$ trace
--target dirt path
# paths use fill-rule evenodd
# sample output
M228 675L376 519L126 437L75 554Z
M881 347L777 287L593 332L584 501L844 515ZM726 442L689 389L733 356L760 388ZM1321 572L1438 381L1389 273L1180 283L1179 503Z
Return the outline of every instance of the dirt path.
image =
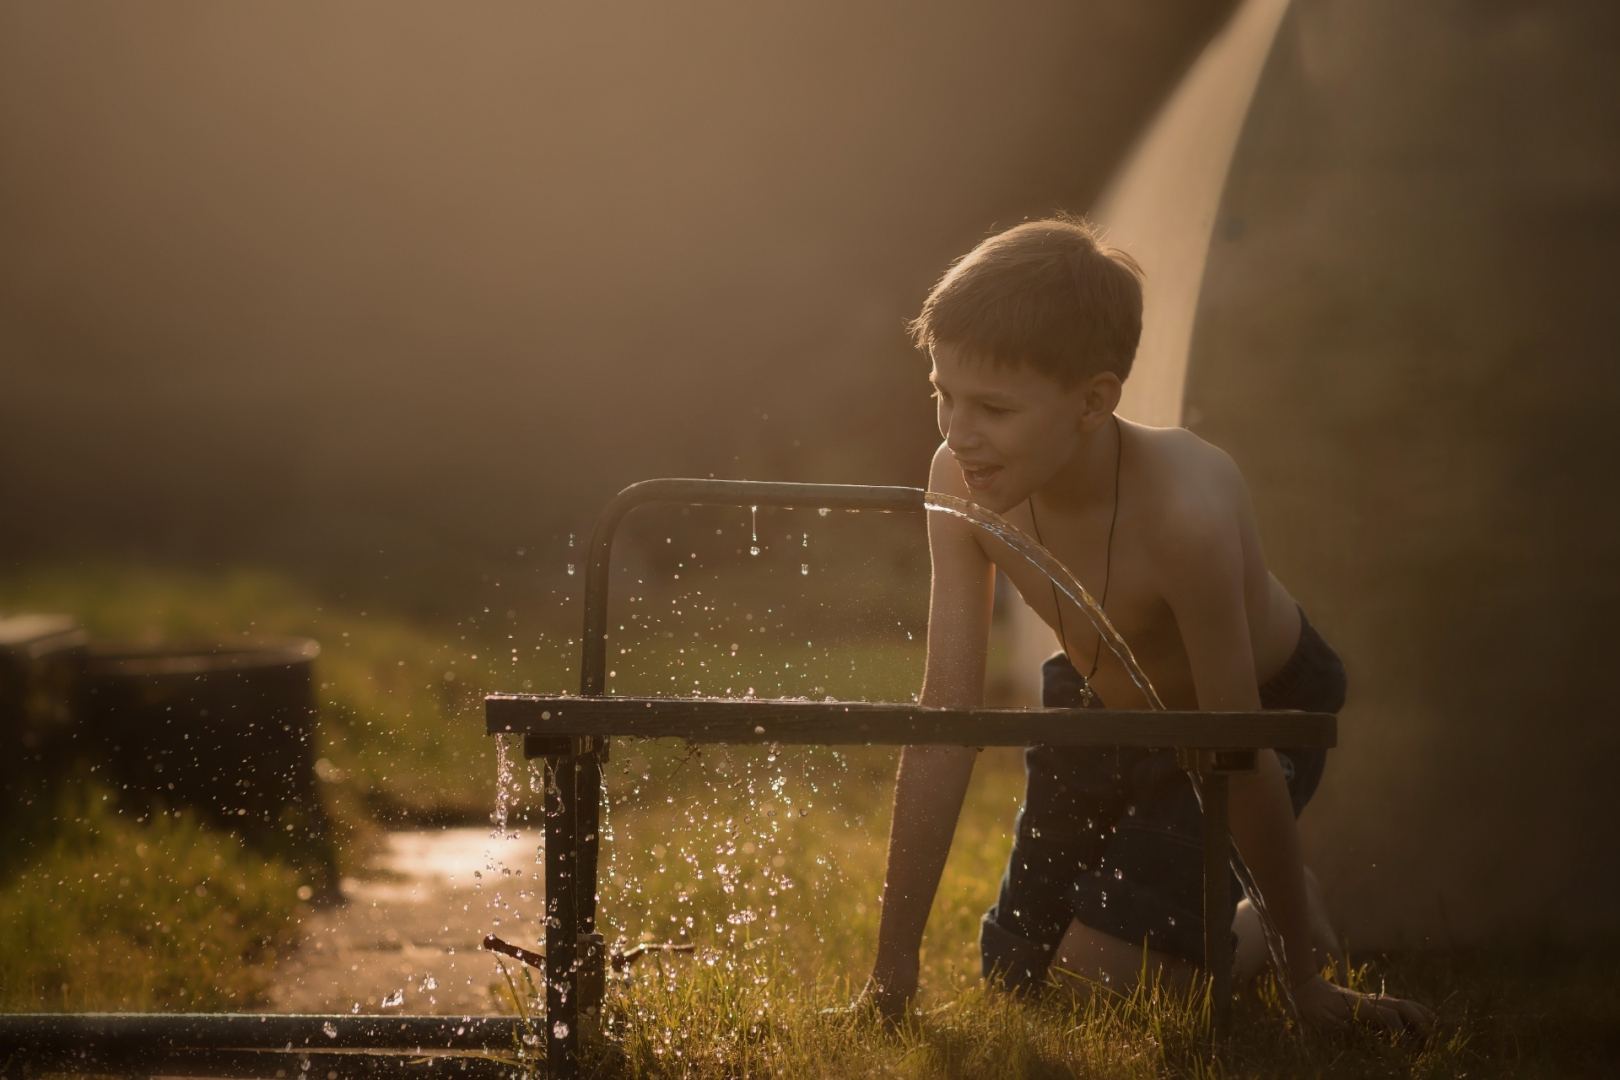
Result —
M498 1011L490 990L502 981L494 958L479 947L488 932L534 949L541 930L538 868L535 859L538 836L495 841L486 827L391 833L385 849L375 858L365 879L344 879L342 887L347 903L305 917L303 948L279 967L271 1007L285 1013L346 1013L477 1014Z

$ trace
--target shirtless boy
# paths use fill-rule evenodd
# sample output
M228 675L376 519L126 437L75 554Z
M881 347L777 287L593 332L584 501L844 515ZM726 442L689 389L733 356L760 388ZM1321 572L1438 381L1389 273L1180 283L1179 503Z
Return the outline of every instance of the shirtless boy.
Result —
M1114 415L1141 335L1142 291L1137 264L1077 219L1052 219L1021 224L986 240L951 268L931 293L912 329L919 346L929 351L942 443L932 461L929 489L976 501L1038 538L1096 594L1170 709L1337 711L1344 698L1344 669L1265 562L1244 481L1230 457L1183 429L1147 428ZM1067 972L1123 988L1147 965L1168 979L1188 979L1201 955L1201 860L1198 806L1172 752L1033 747L1026 752L1028 787L999 901L982 920L981 951L986 975L1016 989L1032 987ZM933 575L923 705L943 707L981 706L994 577L998 568L1059 636L1064 650L1043 668L1045 704L1146 708L1148 703L1078 609L1005 545L953 517L928 515ZM1429 1011L1399 998L1363 996L1325 981L1313 956L1312 905L1295 820L1321 776L1325 751L1262 751L1258 772L1231 779L1231 828L1286 942L1294 994L1307 1022L1329 1025L1356 1017L1399 1030L1426 1022ZM867 993L880 1009L895 1015L916 992L921 939L977 753L972 747L906 747L899 766L876 964ZM1258 955L1257 927L1239 913L1239 957Z

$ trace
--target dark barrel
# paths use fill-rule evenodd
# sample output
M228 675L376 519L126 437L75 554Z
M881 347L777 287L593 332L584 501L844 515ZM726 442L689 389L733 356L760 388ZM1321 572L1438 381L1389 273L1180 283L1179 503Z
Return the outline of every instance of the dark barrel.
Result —
M10 810L42 797L47 781L61 772L72 751L69 745L79 713L87 636L71 617L58 615L22 615L0 618L0 798Z
M219 643L93 644L86 664L84 738L98 744L108 763L109 776L126 798L164 806L191 806L256 846L280 855L316 876L312 884L318 893L335 896L336 882L331 830L317 790L313 664L320 651L315 640L293 638L258 638Z

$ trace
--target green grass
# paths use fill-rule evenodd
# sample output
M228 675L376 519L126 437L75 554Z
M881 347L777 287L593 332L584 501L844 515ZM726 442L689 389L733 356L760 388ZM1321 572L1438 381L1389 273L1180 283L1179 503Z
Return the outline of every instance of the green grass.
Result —
M105 564L86 567L38 567L0 579L0 610L72 613L96 638L107 640L217 640L249 635L309 635L323 644L316 666L322 794L338 825L343 867L357 872L379 827L392 822L486 821L493 801L494 752L484 729L481 698L490 690L568 691L577 687L577 647L567 626L555 631L532 615L479 609L436 625L332 601L275 574L241 569L211 574ZM121 809L116 791L98 789L93 826L75 810L33 813L11 823L9 849L0 855L0 884L10 899L4 910L5 1008L242 1007L258 1003L275 957L292 935L298 908L291 872L190 818L138 822ZM729 683L766 694L907 695L920 676L920 649L914 643L868 648L846 642L814 653L826 675L807 685L811 644L789 638L780 610L736 611L734 628L716 619L726 642L693 635L688 604L671 613L644 617L621 639L630 652L615 655L613 689L623 693L667 693L671 673L686 691L725 692ZM283 890L261 891L251 919L219 897L193 906L221 912L217 919L175 921L150 915L163 904L142 885L124 891L105 884L132 876L120 868L142 847L163 857L131 878L146 885L166 874L190 875L199 859L223 880L259 883L264 873L293 883ZM198 942L149 930L107 940L121 970L112 980L98 958L70 944L86 940L86 922L128 927L181 926L218 939L218 964L191 964ZM229 928L235 921L269 944L249 949ZM62 790L79 791L81 778L71 778ZM51 881L78 882L79 894Z
M810 978L773 946L701 948L694 959L663 964L610 987L601 1026L586 1032L587 1074L602 1078L832 1077L1083 1078L1142 1080L1169 1078L1494 1078L1608 1077L1620 1051L1620 1008L1614 978L1620 949L1610 941L1596 950L1527 947L1455 954L1419 954L1378 958L1349 974L1350 984L1371 992L1386 983L1439 1005L1439 1021L1425 1034L1397 1037L1362 1028L1304 1033L1286 1023L1271 987L1256 987L1237 1000L1232 1038L1214 1051L1207 995L1144 983L1125 995L1102 993L1086 999L1055 991L1033 1000L1014 999L975 982L935 989L907 1021L893 1029L845 1008L857 984L825 972Z
M1469 952L1358 956L1353 979L1435 1003L1443 1021L1427 1038L1396 1040L1365 1031L1303 1036L1287 1028L1274 1002L1253 993L1240 1000L1234 1041L1212 1059L1205 1001L1148 987L1127 998L1013 1000L985 991L978 977L977 922L998 888L1023 779L1017 753L991 750L981 757L924 941L920 1012L897 1031L824 1011L850 1002L872 961L895 753L881 748L690 748L670 742L616 743L611 761L599 924L612 940L692 941L696 957L649 957L610 991L602 1027L585 1045L599 1077L1550 1077L1607 1075L1620 1054L1620 942L1503 945ZM570 690L577 679L575 634L518 611L482 611L432 624L331 600L270 574L239 571L205 575L108 568L40 571L0 581L0 610L67 610L102 637L224 637L247 633L305 634L320 639L321 753L329 764L323 792L345 828L351 863L379 820L483 817L493 804L494 753L482 730L479 700L486 689ZM0 1009L227 1009L261 1005L275 962L297 939L297 876L184 814L135 820L119 811L116 794L75 780L66 799L24 823L30 843L11 842L0 885ZM921 646L904 625L866 639L835 636L832 621L796 620L791 607L717 600L684 604L680 594L629 604L609 654L613 690L630 695L691 692L905 699L920 680ZM537 780L521 771L517 827L533 829ZM540 899L500 877L503 902L530 910Z
M188 814L122 807L117 791L86 784L84 771L41 789L37 806L10 809L0 895L0 1000L7 1009L161 1008L208 1009L251 1007L263 1003L276 958L296 944L300 881L293 871ZM356 869L382 821L419 816L483 817L489 809L494 754L482 733L481 700L486 684L468 662L489 637L457 627L436 630L330 603L276 575L240 570L213 575L100 565L88 568L39 568L0 581L0 611L50 611L71 613L99 639L216 640L248 635L310 635L323 643L317 674L323 797L336 818L344 865ZM535 678L542 661L530 659L524 677Z
M853 1000L872 960L894 758L892 751L815 749L707 748L700 755L665 741L616 744L608 778L611 793L598 925L611 941L692 941L696 958L651 956L610 989L603 1028L586 1046L602 1077L875 1076L958 1077L1492 1077L1605 1075L1620 1046L1620 942L1593 942L1582 948L1527 944L1467 952L1356 956L1352 984L1414 996L1438 1007L1443 1022L1425 1038L1396 1039L1369 1031L1303 1035L1288 1026L1274 997L1258 986L1239 1001L1234 1039L1212 1060L1206 1001L1150 986L1132 995L1079 1000L1058 993L1029 1003L986 992L978 976L977 922L998 888L1023 779L1017 753L989 750L979 763L924 938L920 1013L899 1031L823 1014ZM534 903L507 885L506 902Z
M44 813L25 824L51 836L0 885L0 1010L207 1010L237 1007L262 1000L275 959L295 946L298 878L287 866L255 856L231 835L200 825L191 813L162 813L140 824L115 812L111 792L92 783L64 793L48 819Z
M667 741L617 744L607 774L609 798L600 886L603 931L631 943L648 936L735 946L768 942L788 962L809 973L828 955L852 971L869 964L875 933L896 752L889 748L703 748L698 754ZM924 977L958 983L977 971L974 947L980 913L992 902L1010 843L1009 828L1023 785L1016 754L1000 750L983 755L924 943Z

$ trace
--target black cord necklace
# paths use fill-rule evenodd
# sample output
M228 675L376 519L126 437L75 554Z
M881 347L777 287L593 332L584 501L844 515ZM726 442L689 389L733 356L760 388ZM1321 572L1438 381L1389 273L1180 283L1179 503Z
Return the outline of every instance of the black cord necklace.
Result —
M1111 553L1119 507L1120 478L1122 469L1123 435L1119 420L1115 415L1116 441L1116 464L1112 511L1105 551L1105 577L1099 607L1105 608L1111 579ZM1055 583L1051 583L1061 645L1067 655L1067 646L1062 613L1060 595ZM1087 693L1095 698L1095 694L1090 688L1090 682L1099 669L1102 637L1099 632L1091 670L1085 677ZM1031 495L1028 500L1032 523L1037 541L1044 547Z

